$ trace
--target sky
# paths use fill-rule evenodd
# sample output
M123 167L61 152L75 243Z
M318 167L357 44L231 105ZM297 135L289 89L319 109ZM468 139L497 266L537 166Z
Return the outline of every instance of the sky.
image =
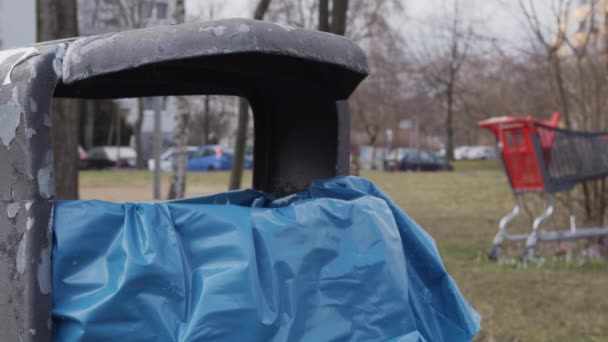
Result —
M0 0L0 41L1 39L0 49L12 47L16 47L30 44L36 41L35 18L35 0Z
M257 4L257 0L186 0L186 13L195 13L205 10L209 3L213 3L220 6L222 8L221 12L217 14L218 19L223 18L246 17L253 17L254 6Z
M479 28L484 34L506 40L514 44L518 44L522 40L526 38L524 27L517 17L517 9L503 4L499 4L495 1L479 0L463 0L474 4L470 10L471 16L475 17L480 24ZM406 35L414 34L418 32L416 25L420 25L421 21L431 19L440 13L436 10L451 4L452 0L402 0L406 8L405 13L400 17L393 19L394 25ZM236 17L251 17L258 0L186 0L186 10L192 14L203 11L212 3L220 4L221 10L214 16L218 19Z
M35 17L26 13L34 13L35 0L0 0L0 39L4 37L4 47L24 45L31 43L35 40ZM516 10L505 5L496 5L497 1L477 0L462 0L465 2L470 1L475 3L472 15L484 22L481 30L490 35L516 43L525 38L523 26L515 14ZM405 36L416 34L416 25L419 25L419 21L438 15L437 8L443 8L453 2L450 0L403 0L406 6L406 10L404 15L393 20L395 26L403 32ZM186 0L186 11L191 15L202 12L206 12L211 2L219 9L215 14L215 18L251 17L258 0ZM504 4L510 1L503 1Z

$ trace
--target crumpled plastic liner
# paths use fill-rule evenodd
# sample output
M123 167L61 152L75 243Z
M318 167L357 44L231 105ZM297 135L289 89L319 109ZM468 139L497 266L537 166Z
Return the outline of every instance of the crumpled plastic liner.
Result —
M479 330L480 318L463 297L443 266L433 239L372 183L361 178L343 177L314 182L306 192L278 199L270 195L250 190L231 192L205 197L161 203L112 203L97 201L58 201L54 208L53 291L54 341L434 341L470 341Z

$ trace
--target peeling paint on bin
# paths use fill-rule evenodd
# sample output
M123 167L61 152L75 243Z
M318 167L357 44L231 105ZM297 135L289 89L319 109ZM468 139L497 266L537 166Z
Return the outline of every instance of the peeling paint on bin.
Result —
M37 104L34 98L30 97L29 106L30 104L30 111L33 113L37 112Z
M39 192L40 196L45 199L50 199L54 192L52 178L52 165L51 165L39 170L38 171L37 176Z
M21 113L23 112L23 108L20 103L18 93L18 89L16 86L12 88L12 98L0 106L0 122L2 123L0 126L0 143L3 145L9 147L16 135L16 131L19 126L21 119Z
M20 203L16 202L17 203L9 203L7 206L7 215L9 219L11 219L15 218L18 214L21 206Z
M39 53L37 49L33 47L29 47L25 48L15 49L4 51L0 51L0 64L5 60L18 54L21 56L13 63L11 65L3 80L2 85L8 85L12 83L11 76L13 71L15 67L22 63L29 58L38 55Z
M44 126L51 128L49 127L51 127L52 123L50 116L48 114L44 114L44 117L43 122Z
M251 31L251 27L249 25L245 24L241 24L239 27L239 32L241 32L246 33Z
M226 30L226 27L222 25L218 25L220 26L208 27L203 27L199 28L199 32L208 32L212 34L213 36L218 37L223 35Z
M36 134L36 131L35 130L31 128L27 128L26 130L26 134L29 140L30 139Z
M26 223L26 228L28 231L31 230L32 226L33 226L34 222L35 219L31 217L28 217Z
M26 233L24 233L20 241L18 246L18 250L16 258L16 265L17 271L20 275L24 273L27 266L27 258L26 253L27 249L26 238Z

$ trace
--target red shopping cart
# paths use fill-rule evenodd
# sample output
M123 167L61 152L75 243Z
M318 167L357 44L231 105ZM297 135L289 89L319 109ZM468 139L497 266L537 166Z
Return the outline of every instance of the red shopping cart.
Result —
M555 112L549 121L540 122L531 118L501 117L492 118L479 122L479 127L489 129L495 135L499 152L515 198L515 205L512 211L499 221L499 229L488 257L495 260L499 258L504 240L519 241L526 241L526 248L523 256L525 260L533 260L535 256L535 248L537 241L557 241L572 240L608 234L608 227L577 228L573 214L570 215L570 229L562 231L539 231L541 224L549 219L554 211L554 193L571 190L578 182L608 176L608 133L599 133L581 132L559 128L560 114ZM520 212L520 194L531 192L539 193L547 196L547 205L543 213L534 219L530 234L508 234L507 227Z

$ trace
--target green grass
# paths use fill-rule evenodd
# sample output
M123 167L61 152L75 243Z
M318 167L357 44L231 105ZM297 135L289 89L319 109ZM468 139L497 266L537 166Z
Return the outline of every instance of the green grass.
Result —
M456 171L475 170L502 170L502 166L500 160L464 160L460 161L456 161L452 163Z
M604 263L593 263L581 266L562 262L548 262L542 266L529 265L525 268L520 264L498 264L486 260L486 253L497 228L498 219L511 209L513 204L505 176L496 162L470 162L456 162L456 172L434 173L388 173L372 172L361 175L373 181L393 198L405 211L434 237L447 268L455 279L464 294L483 317L482 330L477 337L477 341L608 341L608 269ZM98 172L82 172L81 179L82 186L137 182L143 186L150 186L151 176L148 172L130 172L120 171ZM203 173L188 175L190 184L208 185L227 184L229 175L225 173ZM515 222L520 226L520 231L525 231L530 225L530 216ZM251 175L247 172L244 184L249 184ZM514 254L521 250L514 248Z
M90 170L80 172L80 179L81 186L126 185L132 185L151 186L153 179L153 173L148 171L130 170L106 170L102 171ZM187 177L188 179L188 184L201 185L214 185L219 183L228 184L229 177L229 173L225 172L202 172L198 173L189 173ZM251 172L245 171L243 179L243 184L249 184L251 181ZM162 182L170 182L170 173L162 173Z

